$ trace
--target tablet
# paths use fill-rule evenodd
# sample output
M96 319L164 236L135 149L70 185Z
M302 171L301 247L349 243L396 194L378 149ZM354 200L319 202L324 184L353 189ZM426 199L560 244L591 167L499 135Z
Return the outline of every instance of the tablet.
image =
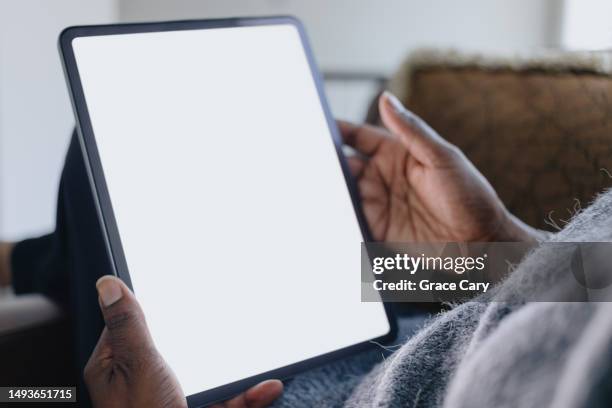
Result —
M80 27L67 28L60 36L60 49L77 120L80 139L114 271L131 287L142 306L156 346L176 374L191 406L199 406L229 397L264 379L282 378L366 348L373 341L386 341L394 335L394 324L383 302L361 302L360 242L368 239L366 225L358 205L356 190L341 152L341 139L326 102L321 83L301 24L291 17L277 17Z

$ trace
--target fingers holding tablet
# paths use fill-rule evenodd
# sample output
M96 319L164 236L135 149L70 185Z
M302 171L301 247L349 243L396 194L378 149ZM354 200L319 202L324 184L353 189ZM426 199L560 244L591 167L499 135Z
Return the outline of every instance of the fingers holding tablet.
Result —
M100 306L105 323L105 328L85 368L85 379L93 404L96 408L116 406L155 406L187 407L187 401L179 383L171 369L157 350L150 335L141 307L133 294L121 280L113 276L103 276L96 284ZM250 407L258 408L268 406L281 395L283 388L282 382L275 380L269 380L256 385L245 392L215 407L235 408Z
M382 129L366 125L360 126L344 121L338 120L337 123L339 127L344 143L352 148L359 153L365 156L373 156L384 143L387 138L387 136Z
M180 386L174 375L154 346L141 309L133 294L119 278L104 275L97 283L100 306L105 323L105 328L85 368L84 376L94 407L127 406L160 406L187 407L187 402Z
M278 380L267 380L251 388L244 393L223 403L213 405L211 408L263 408L268 406L278 398L282 394L283 388L282 382Z

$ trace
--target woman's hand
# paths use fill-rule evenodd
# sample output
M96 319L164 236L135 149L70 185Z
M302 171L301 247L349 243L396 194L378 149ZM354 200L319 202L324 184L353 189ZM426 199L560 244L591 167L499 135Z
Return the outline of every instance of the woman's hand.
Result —
M146 325L143 313L133 294L120 279L106 275L97 282L100 305L106 326L95 349L85 368L85 379L93 404L96 408L105 407L187 407L185 396L175 376L155 347ZM261 383L242 394L216 407L236 408L249 407L258 408L267 406L280 396L283 386L280 381L272 380Z
M537 233L510 214L504 206L489 183L456 146L446 141L421 119L403 107L399 100L386 91L380 98L379 104L383 122L390 132L370 126L359 127L343 122L339 124L345 143L360 154L349 158L349 163L358 183L364 212L374 239L379 241L396 242L477 242L500 241L530 241L536 239Z

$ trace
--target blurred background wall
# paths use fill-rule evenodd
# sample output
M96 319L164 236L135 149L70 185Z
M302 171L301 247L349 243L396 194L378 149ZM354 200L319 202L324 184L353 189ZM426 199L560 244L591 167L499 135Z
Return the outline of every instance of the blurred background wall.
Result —
M305 22L318 61L327 78L326 84L333 111L337 116L359 121L364 115L368 102L379 85L378 80L390 74L409 51L422 47L438 47L506 54L527 53L533 50L566 46L577 48L602 47L612 43L612 35L606 23L589 36L582 36L584 26L591 26L601 7L606 7L606 0L427 0L189 0L2 0L0 4L0 239L16 239L43 233L53 228L57 186L63 158L74 122L57 53L56 40L61 29L69 25L113 22L202 18L245 15L294 14Z
M74 121L57 50L57 37L62 28L72 24L86 24L116 21L118 8L115 0L1 0L0 5L0 239L15 239L43 233L53 228L58 180L69 136L74 125Z

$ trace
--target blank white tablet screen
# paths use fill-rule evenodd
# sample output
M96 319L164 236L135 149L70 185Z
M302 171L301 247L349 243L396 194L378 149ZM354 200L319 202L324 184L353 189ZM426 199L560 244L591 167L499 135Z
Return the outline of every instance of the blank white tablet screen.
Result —
M74 52L108 188L135 293L141 303L157 347L174 370L187 396L387 334L390 328L382 304L360 302L360 230L297 28L289 24L274 25L82 37L73 40Z

